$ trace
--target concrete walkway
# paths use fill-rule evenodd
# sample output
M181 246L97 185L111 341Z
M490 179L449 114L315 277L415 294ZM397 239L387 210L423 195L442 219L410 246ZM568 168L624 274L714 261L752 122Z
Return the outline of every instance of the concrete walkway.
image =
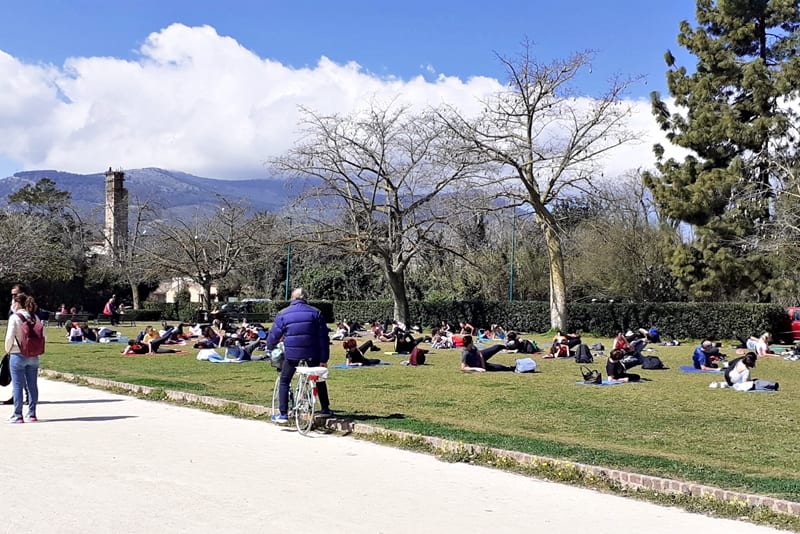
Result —
M39 423L0 426L0 442L5 460L0 464L1 533L98 533L159 532L226 533L230 532L423 533L473 533L538 532L599 534L701 532L705 534L764 533L777 531L741 522L709 518L655 505L469 465L443 463L433 457L333 435L312 434L308 438L264 422L237 419L188 408L136 399L69 384L40 379ZM12 414L7 406L2 419Z

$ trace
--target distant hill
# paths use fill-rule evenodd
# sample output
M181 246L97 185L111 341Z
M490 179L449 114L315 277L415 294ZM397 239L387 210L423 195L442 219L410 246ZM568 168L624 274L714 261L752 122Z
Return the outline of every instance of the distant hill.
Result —
M271 179L227 180L204 178L181 172L154 168L125 170L125 186L128 190L132 208L137 198L144 202L155 201L173 217L191 216L198 210L216 205L218 194L230 200L244 200L256 211L276 211L286 205L291 193L283 180ZM82 175L52 170L36 170L16 173L12 176L0 179L0 202L6 205L8 195L29 184L34 184L45 177L55 181L58 189L70 192L75 208L83 212L99 210L104 202L104 173Z

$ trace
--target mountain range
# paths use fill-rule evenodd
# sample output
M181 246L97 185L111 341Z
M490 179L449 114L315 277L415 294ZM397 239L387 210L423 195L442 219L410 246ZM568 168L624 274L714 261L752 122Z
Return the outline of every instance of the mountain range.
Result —
M277 211L287 204L290 194L287 181L275 179L224 180L200 177L185 173L157 168L125 170L125 186L128 191L131 207L138 203L156 203L168 214L167 218L179 218L193 215L199 210L217 205L217 194L231 201L243 201L255 211ZM73 206L81 212L100 212L104 202L104 173L78 174L53 170L33 170L19 172L0 180L0 202L6 204L8 196L28 184L36 184L41 178L48 178L56 183L57 189L71 193Z

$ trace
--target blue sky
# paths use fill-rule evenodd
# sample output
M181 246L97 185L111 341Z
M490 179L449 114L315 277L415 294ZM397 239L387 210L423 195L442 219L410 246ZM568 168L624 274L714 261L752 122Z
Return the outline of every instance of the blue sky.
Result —
M520 0L470 1L332 1L175 0L7 0L0 3L0 50L13 59L6 67L16 73L38 69L19 78L28 84L31 76L45 86L58 87L61 99L73 104L70 112L51 104L62 128L49 139L46 130L4 141L0 133L0 177L42 165L59 165L61 170L90 171L91 137L86 122L88 109L93 113L91 120L102 121L98 110L120 100L122 92L112 97L95 70L110 65L108 76L124 76L134 67L175 57L195 57L196 50L225 47L225 38L231 38L246 51L290 69L308 68L323 77L342 75L320 65L323 56L339 67L354 62L360 66L361 81L398 79L408 81L420 76L432 84L442 75L465 82L476 76L502 79L503 72L494 54L514 55L525 36L535 43L534 53L543 60L562 58L575 51L590 49L597 51L592 69L579 80L579 90L589 95L599 93L613 74L645 76L645 80L631 88L631 99L645 99L651 90L665 91L663 54L668 47L684 63L691 59L679 52L675 39L681 19L694 19L694 0L524 1ZM137 146L132 161L113 161L114 166L175 166L176 156ZM258 157L253 153L254 164L227 171L225 166L202 165L178 170L213 173L223 177L244 177L256 172ZM0 129L48 119L45 113L4 112L0 104ZM181 34L176 30L145 50L151 35L158 35L176 22L191 29L208 24L218 36ZM174 145L187 134L165 127L151 130ZM133 106L124 113L111 113L109 121L137 113ZM231 76L249 84L246 71ZM0 90L11 91L20 84L0 84ZM213 62L217 69L239 60ZM266 146L248 138L254 151ZM78 72L67 58L80 58ZM65 151L76 153L74 166ZM174 100L160 112L176 108ZM186 83L197 83L198 78L189 76ZM228 46L225 54L239 54ZM141 122L129 128L142 130ZM0 75L8 77L0 63ZM188 119L184 114L174 124ZM111 155L124 160L123 153Z

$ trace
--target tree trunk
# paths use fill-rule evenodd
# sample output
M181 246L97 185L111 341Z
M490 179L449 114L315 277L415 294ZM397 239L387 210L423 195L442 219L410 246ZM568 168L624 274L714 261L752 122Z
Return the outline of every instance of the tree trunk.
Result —
M396 272L388 268L386 270L387 278L393 298L394 304L393 318L403 323L408 327L409 309L408 301L406 292L404 272Z
M208 310L211 310L212 301L211 298L211 281L206 283L202 284L203 290L203 307Z
M140 310L140 299L139 288L137 283L130 283L131 292L132 296L132 305L134 310Z
M566 300L566 285L563 252L560 238L556 230L550 225L545 222L542 225L545 239L548 251L550 279L550 306L551 328L557 330L567 331L567 321L568 323Z

